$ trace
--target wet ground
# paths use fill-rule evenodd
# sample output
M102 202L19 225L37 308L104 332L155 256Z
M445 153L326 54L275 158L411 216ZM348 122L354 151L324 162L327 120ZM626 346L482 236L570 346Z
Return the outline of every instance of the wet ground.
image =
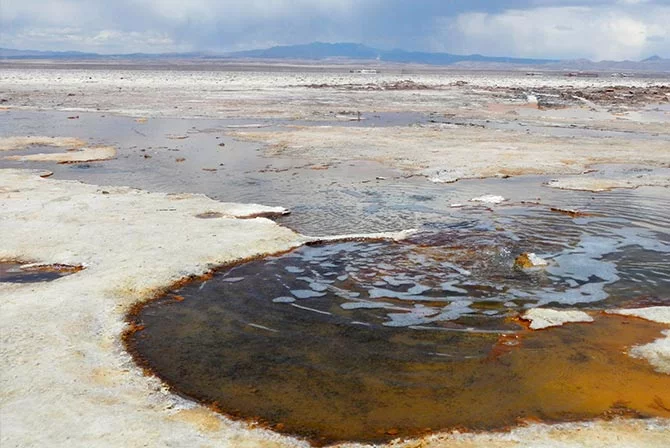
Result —
M667 188L653 187L597 193L557 190L542 186L552 178L545 176L460 181L454 184L435 184L371 162L349 162L325 167L301 160L264 157L258 145L236 141L226 135L227 130L249 127L286 125L277 121L149 119L145 122L126 117L81 113L76 120L63 113L10 111L0 125L2 135L54 135L85 138L93 144L116 145L119 157L110 161L69 165L0 161L0 167L30 167L54 171L54 178L80 180L101 185L125 185L154 191L203 193L218 200L286 206L293 212L277 221L304 234L327 235L417 228L419 233L402 243L353 241L306 247L284 255L237 266L179 288L139 310L128 341L138 360L182 394L203 401L226 414L262 422L281 432L297 434L319 444L344 440L381 441L443 429L499 429L527 420L561 421L615 415L670 417L670 378L654 372L646 361L629 358L626 349L659 338L663 325L600 313L611 308L669 304L670 268L670 195ZM584 309L595 316L595 322L531 333L517 317L526 309L539 306ZM522 252L535 252L550 263L546 269L526 271L514 268L514 258ZM376 125L420 124L435 119L427 114L380 115ZM469 202L474 197L494 193L508 199L498 206Z
M583 208L605 199L605 194L573 193L541 187L551 176L521 176L508 179L486 179L464 180L448 185L430 184L424 177L389 168L373 161L355 161L326 165L288 158L265 157L260 144L239 141L227 136L227 132L246 128L291 126L297 123L278 120L221 120L164 118L143 120L98 113L77 113L78 119L68 119L72 112L37 112L13 110L1 112L0 135L44 135L82 138L90 145L112 145L118 149L118 158L109 161L62 165L38 162L29 163L0 160L0 167L25 167L53 171L55 178L79 180L93 184L128 186L154 191L203 193L215 199L228 202L252 202L289 208L293 214L280 219L280 223L305 234L318 235L388 231L419 227L433 220L459 221L470 214L449 206L466 203L473 197L494 192L508 198L511 202L530 201L563 208ZM413 113L375 114L369 122L336 121L347 126L376 126L421 125L437 119L429 114ZM0 156L56 151L47 147L33 147L23 151L3 152ZM637 202L636 192L621 192L625 205ZM663 198L667 190L660 189L652 194ZM642 139L646 134L628 133Z

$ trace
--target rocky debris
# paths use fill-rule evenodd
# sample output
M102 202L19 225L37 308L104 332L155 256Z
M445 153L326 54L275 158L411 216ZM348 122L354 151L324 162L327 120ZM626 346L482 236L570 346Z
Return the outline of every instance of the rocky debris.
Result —
M526 89L519 87L511 87L507 88L497 87L491 87L487 89L499 93L505 93L523 102L530 102L531 97L538 102L531 101L541 108L567 107L576 105L591 104L605 106L639 106L650 104L670 102L670 85L657 85L644 87L626 86L616 86L577 88L565 86L559 88L551 87L540 87L534 90L531 96Z
M427 90L439 88L439 86L431 86L423 84L407 79L393 82L371 83L359 84L355 83L341 84L331 84L327 83L315 84L310 84L298 87L305 87L315 89L338 88L353 91L386 91L409 90Z
M514 266L524 269L529 269L548 266L548 262L542 258L533 253L522 253L515 259Z

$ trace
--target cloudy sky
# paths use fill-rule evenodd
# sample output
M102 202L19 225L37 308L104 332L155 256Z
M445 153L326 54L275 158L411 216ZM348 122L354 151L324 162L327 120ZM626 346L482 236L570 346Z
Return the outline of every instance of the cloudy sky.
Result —
M440 51L462 54L477 53L496 56L609 59L640 59L655 54L670 58L670 0L354 0L0 0L0 47L46 50L75 50L105 53L131 52L212 51L231 51L316 41L333 42L358 42L384 49L400 48L409 50Z

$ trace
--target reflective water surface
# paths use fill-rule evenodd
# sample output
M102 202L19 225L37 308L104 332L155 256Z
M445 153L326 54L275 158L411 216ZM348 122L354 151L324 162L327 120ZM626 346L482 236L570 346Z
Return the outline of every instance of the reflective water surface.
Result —
M78 120L67 120L66 114L11 111L0 125L0 131L17 135L54 135L85 138L92 144L112 144L119 150L116 160L70 165L0 161L0 167L51 169L54 178L80 180L101 185L127 185L154 191L203 193L220 200L290 207L292 213L276 221L304 234L327 235L417 228L418 232L404 242L350 241L305 247L292 252L227 268L182 286L140 308L130 318L134 324L125 339L136 360L184 396L199 400L228 415L260 422L276 430L305 437L317 445L344 440L381 441L445 429L473 430L500 429L529 420L560 421L624 415L633 417L670 416L670 377L654 372L647 362L626 355L629 348L657 339L666 327L634 318L611 316L601 311L613 308L670 304L670 192L666 187L596 193L564 191L544 187L546 176L475 180L439 185L365 160L323 167L299 160L264 157L258 145L236 141L225 135L230 126L279 126L283 123L245 121L153 119L140 123L131 118L80 113ZM587 310L596 321L531 332L519 317L526 310L538 306ZM532 252L549 262L547 268L524 270L514 267L514 259L523 252ZM421 123L430 116L379 117L377 125ZM508 200L496 206L469 201L486 194L499 194Z
M626 356L627 348L659 338L663 325L603 314L608 308L669 304L670 276L668 218L661 209L668 206L668 198L657 189L603 194L590 204L589 213L571 214L535 204L513 204L492 209L479 206L459 208L456 224L453 217L425 222L419 232L404 242L352 241L304 247L283 255L236 266L181 287L140 310L133 321L142 329L129 335L129 345L140 361L182 394L201 400L228 414L260 421L278 430L306 437L317 445L344 440L381 441L442 429L500 429L527 420L559 421L618 415L636 416L670 416L670 377L654 372L646 362ZM593 324L575 324L532 333L518 317L527 309L538 306L584 309L596 317ZM517 254L533 251L550 263L545 269L522 270L513 265Z

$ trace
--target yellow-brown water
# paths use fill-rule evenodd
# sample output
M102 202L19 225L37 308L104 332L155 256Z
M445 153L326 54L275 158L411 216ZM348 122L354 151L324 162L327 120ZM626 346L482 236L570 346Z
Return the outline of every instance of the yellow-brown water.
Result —
M624 352L633 345L650 341L659 336L662 326L637 319L601 316L592 324L576 324L539 332L524 331L510 339L494 335L388 330L372 332L364 328L298 320L289 326L292 337L232 321L210 309L206 312L219 322L215 325L204 316L198 321L177 311L168 325L160 325L161 331L150 328L134 334L131 345L143 355L144 362L180 393L211 403L229 415L257 420L283 432L300 435L318 443L346 440L381 441L434 430L455 428L472 430L499 429L528 420L559 421L614 415L670 417L670 376L653 372L646 362L629 358ZM142 320L149 327L155 324L148 310ZM453 359L448 353L465 352L474 354ZM163 307L181 306L175 303Z
M576 234L561 244L529 238L531 242L556 258L584 263L584 271L526 272L513 268L513 258L524 246L498 229L468 224L435 231L427 231L403 243L349 242L303 248L285 255L247 263L181 287L140 309L133 318L136 325L126 340L138 360L183 395L200 400L231 416L262 422L278 431L302 436L317 444L341 441L381 441L445 429L474 430L501 429L527 420L562 421L621 415L635 417L670 416L670 376L656 373L646 361L632 358L625 353L632 347L659 338L664 326L634 318L611 316L598 311L616 306L664 303L665 270L644 274L661 287L648 289L643 297L627 295L635 278L616 270L617 263L604 262L602 254L617 255L621 249L598 250L583 258L592 241ZM517 318L525 309L539 305L582 308L595 316L595 322L532 332ZM658 252L637 248L650 258ZM622 246L612 239L612 248Z

